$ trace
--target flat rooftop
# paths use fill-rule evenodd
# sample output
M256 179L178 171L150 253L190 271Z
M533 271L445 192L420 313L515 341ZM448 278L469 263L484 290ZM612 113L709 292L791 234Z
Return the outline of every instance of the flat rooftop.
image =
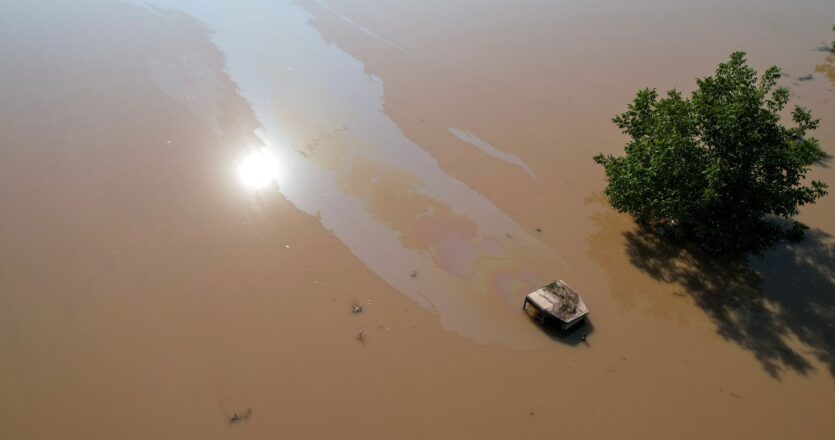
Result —
M535 291L527 295L528 299L541 309L555 317L565 322L570 322L588 314L588 309L579 294L570 286L561 280L558 280Z

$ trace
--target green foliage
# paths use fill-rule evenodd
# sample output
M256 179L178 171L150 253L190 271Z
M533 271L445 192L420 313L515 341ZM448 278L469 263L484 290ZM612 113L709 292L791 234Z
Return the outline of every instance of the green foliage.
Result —
M811 165L823 159L824 155L817 140L806 135L820 123L803 107L795 107L791 113L794 126L786 127L781 124L780 115L789 101L788 89L776 85L781 73L777 67L771 67L758 78L756 71L748 66L743 52L735 52L728 62L720 64L714 75L697 80L698 87L688 99L674 89L660 99L654 88L641 90L624 113L614 118L614 123L631 138L625 147L626 156L597 155L593 160L604 166L609 181L605 192L615 210L631 213L638 223L655 227L681 238L696 241L709 252L720 253L765 249L780 237L802 235L803 227L798 224L785 229L772 220L789 219L798 213L799 207L826 195L826 185L816 180L805 186L805 177Z

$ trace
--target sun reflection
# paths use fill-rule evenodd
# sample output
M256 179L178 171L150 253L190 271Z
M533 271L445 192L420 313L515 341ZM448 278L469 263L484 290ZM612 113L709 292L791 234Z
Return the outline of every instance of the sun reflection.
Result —
M238 175L242 182L248 189L255 190L262 190L277 182L280 175L280 165L278 159L275 154L265 147L261 147L248 153L240 162L238 168Z

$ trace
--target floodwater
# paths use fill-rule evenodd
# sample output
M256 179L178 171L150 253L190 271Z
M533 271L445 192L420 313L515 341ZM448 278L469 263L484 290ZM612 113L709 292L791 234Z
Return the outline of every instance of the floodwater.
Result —
M835 430L835 196L803 209L799 218L811 227L806 240L745 261L710 262L639 233L628 218L611 211L601 193L605 180L592 155L618 152L625 140L610 121L642 86L688 90L734 50L746 50L757 69L780 65L795 101L822 119L816 135L830 154L835 140L833 57L818 48L830 44L835 13L830 0L740 2L507 1L253 0L225 2L158 0L6 1L0 5L0 437L12 439L416 438L610 438L832 438ZM563 339L540 330L519 310L526 291L561 277L582 292L593 316L589 325ZM835 187L835 172L828 161L809 174ZM246 420L228 422L252 408Z

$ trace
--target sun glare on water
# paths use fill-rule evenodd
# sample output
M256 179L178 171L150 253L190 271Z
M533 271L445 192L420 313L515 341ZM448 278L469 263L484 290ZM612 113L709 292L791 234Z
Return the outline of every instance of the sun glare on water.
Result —
M242 182L248 189L255 190L260 190L265 189L278 181L280 170L280 165L278 160L274 153L265 148L260 148L249 153L240 161L238 168L238 175Z

